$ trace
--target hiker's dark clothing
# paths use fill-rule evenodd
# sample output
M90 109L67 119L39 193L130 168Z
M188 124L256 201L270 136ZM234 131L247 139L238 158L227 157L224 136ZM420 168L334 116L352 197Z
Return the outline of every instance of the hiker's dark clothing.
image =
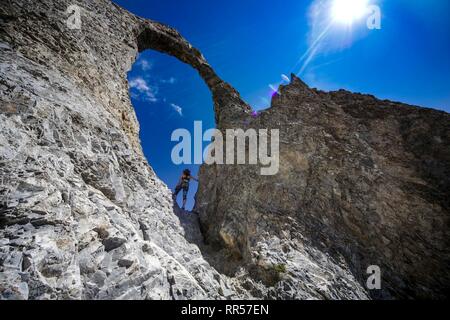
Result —
M189 188L189 182L192 177L190 176L183 176L182 175L181 180L175 189L175 196L177 196L180 191L183 190L183 199L186 199Z

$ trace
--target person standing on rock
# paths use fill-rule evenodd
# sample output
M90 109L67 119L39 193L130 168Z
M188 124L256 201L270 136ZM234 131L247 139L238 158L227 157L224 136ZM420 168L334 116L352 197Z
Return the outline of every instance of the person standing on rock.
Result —
M198 178L192 176L190 171L189 169L185 169L182 174L178 183L176 186L173 196L175 200L178 194L182 189L183 191L183 199L182 210L185 210L185 207L187 199L187 195L189 188L189 183L191 179L192 179L198 182Z

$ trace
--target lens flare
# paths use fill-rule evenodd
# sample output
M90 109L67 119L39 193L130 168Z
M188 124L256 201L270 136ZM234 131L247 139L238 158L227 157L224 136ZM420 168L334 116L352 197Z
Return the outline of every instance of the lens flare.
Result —
M365 15L368 9L368 0L334 0L332 4L331 13L333 20L340 23L349 25L351 24Z

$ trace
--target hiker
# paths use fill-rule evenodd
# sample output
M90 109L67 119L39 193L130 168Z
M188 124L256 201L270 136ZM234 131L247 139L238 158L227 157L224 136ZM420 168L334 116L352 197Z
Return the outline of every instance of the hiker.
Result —
M185 206L187 198L187 194L189 189L189 185L190 179L192 179L198 182L198 178L191 176L191 173L189 169L185 169L184 171L183 169L183 173L177 185L176 186L174 194L174 198L175 200L177 196L180 191L183 190L183 201L182 210L185 210Z

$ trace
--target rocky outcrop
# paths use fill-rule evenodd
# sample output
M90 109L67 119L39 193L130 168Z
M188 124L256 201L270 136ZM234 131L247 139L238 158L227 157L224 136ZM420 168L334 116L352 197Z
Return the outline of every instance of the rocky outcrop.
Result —
M361 299L372 297L442 297L448 284L448 226L449 116L445 113L405 106L345 92L325 93L309 89L297 77L274 98L272 108L255 117L233 88L218 77L201 54L174 30L157 22L140 19L106 0L73 1L65 0L5 0L0 8L0 296L4 299L215 299L250 298ZM172 200L170 190L160 181L144 158L138 136L139 126L130 102L126 75L139 52L148 48L172 55L196 69L212 92L218 128L279 128L281 140L281 166L278 175L262 177L255 166L202 166L196 206L207 243L203 242L197 217L180 212ZM365 287L365 267L377 263L383 271L383 290L376 295ZM81 11L81 29L71 29L67 24L68 8L75 3Z
M149 48L169 53L197 68L213 90L232 95L236 94L214 74L201 55L174 30L158 23L140 19L104 0L76 2L81 10L81 29L69 29L66 23L69 15L66 11L75 1L8 1L2 1L0 11L0 297L12 299L153 299L243 298L249 296L234 280L220 274L204 259L197 245L186 240L186 232L176 215L170 191L157 177L143 156L138 136L139 126L130 102L126 75L139 51Z
M258 167L221 165L202 167L200 179L208 183L201 184L197 195L196 210L200 213L203 230L208 241L235 258L236 264L252 266L257 277L271 281L274 266L285 265L284 284L277 287L278 296L286 295L285 286L296 288L306 281L302 277L311 267L304 262L325 268L321 276L328 293L337 286L333 279L337 273L328 267L338 265L345 270L349 270L364 287L368 277L367 268L373 265L379 266L382 274L382 289L368 292L374 298L444 298L450 285L449 259L450 167L450 115L444 112L380 100L372 96L341 91L328 93L308 88L300 79L293 76L291 84L281 87L280 91L273 99L271 107L255 117L244 117L233 123L226 123L225 128L278 128L280 132L280 172L272 176L260 176Z

